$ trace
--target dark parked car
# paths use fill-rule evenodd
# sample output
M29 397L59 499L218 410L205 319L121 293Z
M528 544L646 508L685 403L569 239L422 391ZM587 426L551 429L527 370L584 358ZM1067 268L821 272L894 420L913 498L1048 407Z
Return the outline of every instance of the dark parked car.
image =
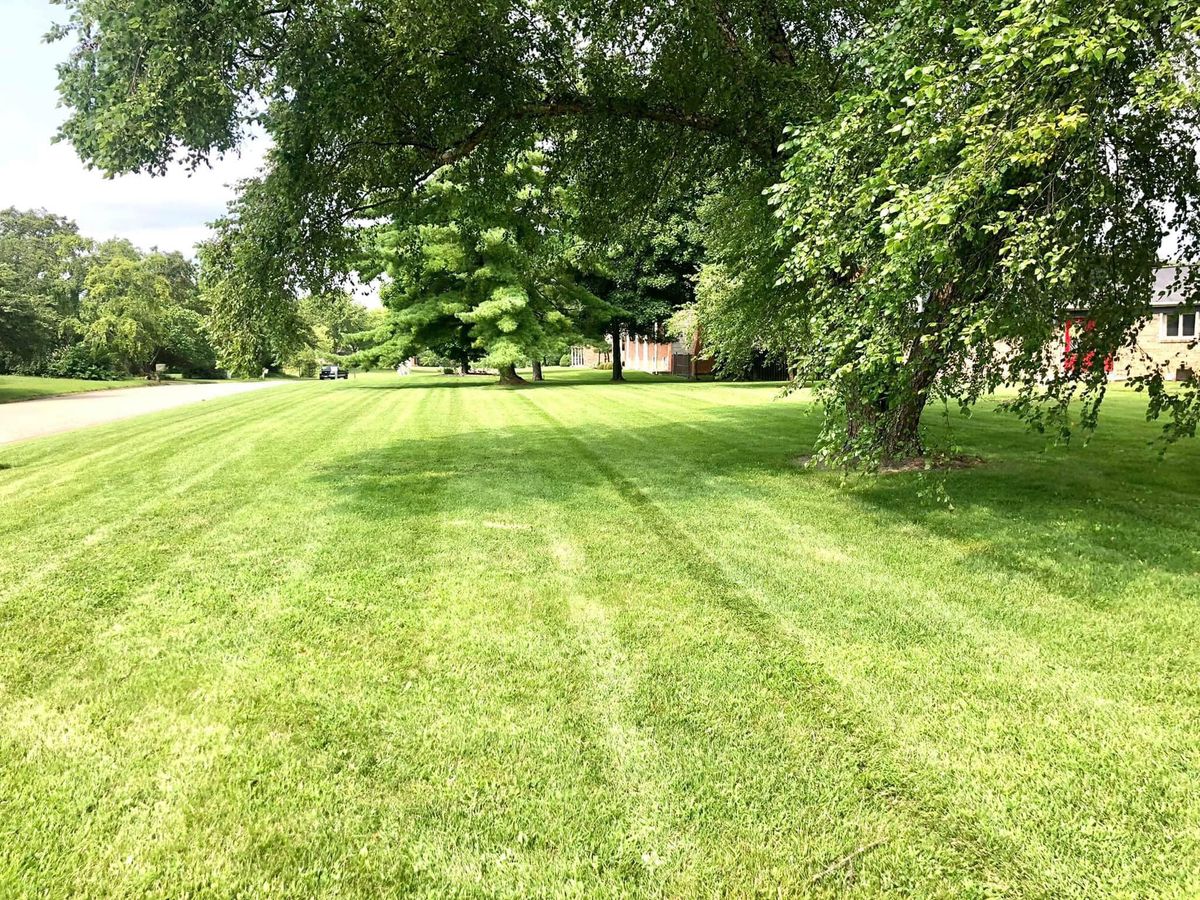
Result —
M320 380L333 379L347 379L349 374L347 370L342 370L338 365L326 365L321 367L318 377Z

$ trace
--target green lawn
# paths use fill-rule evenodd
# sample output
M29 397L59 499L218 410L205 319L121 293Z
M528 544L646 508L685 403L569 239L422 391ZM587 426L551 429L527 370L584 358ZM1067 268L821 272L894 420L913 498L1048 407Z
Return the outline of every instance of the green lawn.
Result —
M803 397L776 401L774 387L648 381L612 387L597 373L554 373L547 385L507 391L480 379L378 376L290 385L0 449L0 623L0 894L18 896L805 896L1197 896L1200 885L1200 444L1181 446L1159 465L1136 396L1117 391L1092 445L1056 450L988 409L952 423L955 439L987 464L946 475L954 509L930 501L922 478L908 473L842 487L834 475L796 468L818 421Z
M136 386L144 382L136 379L125 379L113 381L100 381L77 379L6 375L0 375L0 403L42 398L57 395L114 388Z

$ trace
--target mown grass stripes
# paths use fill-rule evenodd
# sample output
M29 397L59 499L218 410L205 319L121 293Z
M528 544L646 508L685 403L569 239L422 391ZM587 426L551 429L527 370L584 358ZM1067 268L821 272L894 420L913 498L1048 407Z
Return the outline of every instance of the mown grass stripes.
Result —
M639 377L615 387L596 373L553 372L547 384L509 391L478 379L380 376L288 386L1 449L0 566L0 893L111 896L879 896L1186 896L1196 891L1200 812L1196 556L1184 532L1200 493L1194 446L1156 464L1135 396L1113 392L1108 427L1089 448L1054 449L987 410L952 424L957 439L988 462L944 479L954 510L931 500L925 478L906 475L853 483L795 467L817 425L805 395L779 399L775 386L711 385Z

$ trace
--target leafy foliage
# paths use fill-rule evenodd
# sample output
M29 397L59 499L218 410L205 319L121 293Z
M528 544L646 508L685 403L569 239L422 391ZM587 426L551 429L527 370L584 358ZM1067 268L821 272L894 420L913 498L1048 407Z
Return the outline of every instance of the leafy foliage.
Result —
M151 8L121 0L66 0L71 17L58 34L75 44L59 82L70 115L62 130L88 162L109 171L158 170L179 154L197 164L238 145L256 127L274 140L263 175L246 183L211 252L214 327L235 366L281 354L288 342L304 342L296 298L322 292L343 273L360 227L385 220L410 230L431 176L450 165L496 176L530 145L553 149L551 181L569 176L573 207L591 240L614 247L605 294L634 322L658 320L690 286L684 270L702 266L695 299L698 328L719 362L736 367L762 353L788 357L804 380L819 385L829 415L819 457L856 465L924 451L920 414L932 397L968 404L1004 380L1022 385L1011 410L1062 437L1092 425L1106 382L1097 367L1062 367L1057 339L1066 313L1086 307L1091 324L1080 352L1099 359L1131 341L1146 307L1162 237L1178 231L1185 255L1196 251L1196 0L1091 0L1070 6L1018 0L811 3L771 0L639 5L530 0L521 3L372 0L365 3L164 0ZM425 273L437 299L395 288L392 305L406 314L379 337L388 354L414 343L509 360L539 344L511 338L549 320L520 317L535 297L505 273L524 250L521 239L490 236L482 223L445 219L381 251L442 261ZM676 233L659 196L699 193L703 260L658 239ZM1200 395L1191 390L1167 399L1160 373L1139 382L1152 393L1151 412L1169 415L1168 437L1192 432L1200 412ZM460 276L458 254L491 280L486 308L434 283ZM1082 397L1082 419L1069 410Z
M178 254L151 253L143 255L125 241L101 244L97 260L86 273L79 314L63 323L66 331L79 339L85 349L62 357L80 368L109 366L128 373L141 373L160 363L190 375L214 375L216 360L196 286L194 266Z
M710 173L744 165L779 171L775 149L788 122L804 120L823 108L837 76L837 48L860 16L857 8L779 0L638 6L535 0L525 3L407 0L354 3L308 0L280 5L264 0L221 0L201 6L177 0L130 8L128 0L65 0L70 18L55 34L73 44L71 58L60 68L60 91L70 113L61 130L85 160L109 172L159 171L178 154L197 164L236 146L255 129L264 128L274 142L263 177L246 183L220 238L227 288L215 292L214 314L240 362L267 352L242 327L253 321L266 344L279 344L298 296L325 290L341 273L361 219L399 215L420 185L440 168L467 159L496 173L535 142L554 147L557 163L571 171L589 200L584 210L610 222L638 221L644 213L648 173L700 185Z
M80 236L74 222L45 212L10 209L0 212L0 367L17 368L28 373L102 379L118 372L140 372L159 361L185 374L214 375L216 363L207 328L207 309L197 292L195 264L177 252L141 252L127 240L115 239L97 243Z
M1195 251L1200 181L1196 156L1196 5L1175 0L1130 6L1113 0L1096 0L1070 9L1024 0L954 5L908 0L874 22L856 46L861 68L852 86L840 93L840 112L825 122L793 129L784 179L774 191L789 248L785 282L796 289L794 314L803 322L795 349L807 378L820 381L833 416L823 438L824 455L842 460L921 451L915 418L931 395L969 403L1006 380L1022 385L1021 399L1009 406L1038 426L1070 435L1069 401L1083 396L1082 426L1089 427L1106 382L1103 366L1063 366L1058 338L1070 312L1085 309L1090 323L1079 352L1101 358L1130 343L1148 311L1158 251L1168 230L1177 231L1186 250Z
M596 253L603 261L603 267L588 279L590 286L618 309L616 315L623 331L652 336L676 310L695 301L694 285L703 253L701 232L696 217L697 197L682 193L672 184L667 191L647 199L647 206L640 218L617 225Z
M165 340L159 311L169 302L169 288L165 279L140 266L138 260L123 256L116 256L108 262L91 269L85 281L85 297L79 318L73 323L88 348L110 354L129 372L142 370L153 362L156 350Z
M372 325L375 317L371 311L355 300L352 294L344 290L334 290L303 298L299 305L300 315L310 327L316 337L316 347L319 351L333 355L351 354L360 349L358 336Z
M24 211L10 208L0 211L0 366L30 363L38 356L49 352L58 342L60 320L77 312L89 243L79 235L75 223L43 211Z
M274 264L280 249L265 224L275 204L261 183L247 183L234 215L218 222L217 236L199 246L200 271L199 284L201 293L210 310L209 326L224 366L241 374L258 374L260 370L312 343L313 336L299 311L294 287Z
M414 211L404 219L374 231L365 275L382 268L391 279L380 294L390 315L374 336L375 344L361 356L390 365L427 350L458 361L464 372L472 359L500 371L503 380L515 380L515 366L545 358L558 359L572 342L597 336L613 310L580 284L574 239L564 226L547 185L543 154L530 152L506 168L502 179L493 179L487 192L477 192L462 171L443 169L415 198Z
M0 347L7 361L27 359L45 348L55 333L56 319L52 301L44 294L27 291L27 284L8 263L0 262Z

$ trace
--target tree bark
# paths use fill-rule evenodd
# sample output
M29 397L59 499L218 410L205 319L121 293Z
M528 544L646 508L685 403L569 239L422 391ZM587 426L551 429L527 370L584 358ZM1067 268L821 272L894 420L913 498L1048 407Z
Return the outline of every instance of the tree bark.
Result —
M925 451L920 429L921 417L949 349L950 341L945 332L945 320L955 293L955 285L950 282L932 293L917 333L912 340L906 360L898 366L894 379L898 389L880 396L868 397L852 393L846 397L847 428L849 437L853 438L865 427L874 431L872 441L883 463L923 456Z
M469 361L468 357L463 356L460 361L460 370L461 374L465 376L470 374Z
M620 382L624 381L621 353L621 328L619 323L613 323L612 348L612 376L611 380L615 382Z
M928 398L927 392L905 391L903 396L864 397L857 392L849 391L844 396L848 450L856 455L861 454L877 453L879 463L886 464L922 456L925 452L920 430L920 419ZM854 441L865 433L869 435L870 447L854 447Z
M515 385L524 384L525 380L517 373L514 365L499 366L499 383L509 385Z
M540 359L534 359L531 361L532 369L532 380L536 382L544 381L544 378L542 368L542 363Z
M925 449L920 430L920 419L928 400L927 391L905 397L891 411L889 426L884 434L883 455L885 460L896 460L924 456Z

